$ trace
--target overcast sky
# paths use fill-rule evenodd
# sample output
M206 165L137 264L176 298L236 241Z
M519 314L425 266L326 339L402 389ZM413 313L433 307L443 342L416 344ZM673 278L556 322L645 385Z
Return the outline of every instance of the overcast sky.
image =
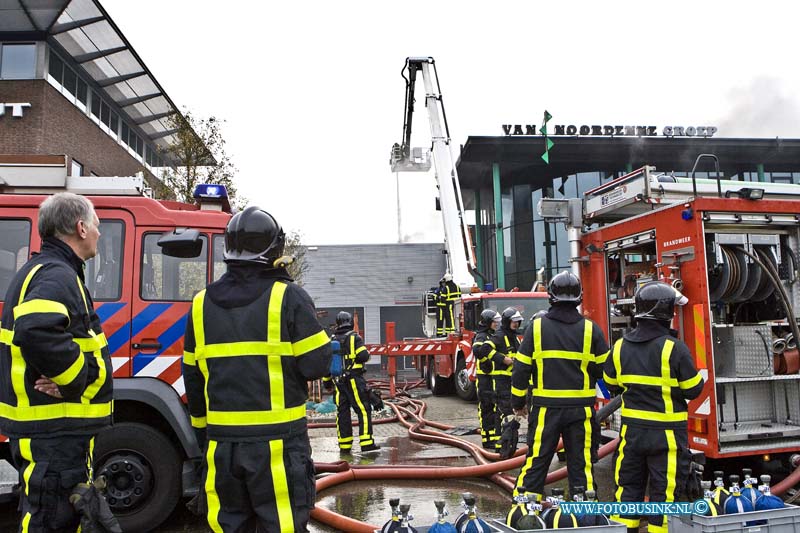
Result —
M797 66L797 16L788 2L670 2L465 1L263 2L239 0L100 0L174 102L204 116L212 115L225 120L224 135L237 168L240 193L275 215L285 228L302 231L306 244L398 242L396 181L387 164L392 143L401 141L404 87L400 72L406 56L435 57L451 133L456 147L472 135L502 135L503 123L539 123L545 107L553 114L553 124L617 124L719 126L717 136L800 137L800 70ZM441 217L434 211L435 181L432 174L400 174L400 195L403 238L417 243L442 241ZM427 117L421 105L415 117L416 145L430 145Z

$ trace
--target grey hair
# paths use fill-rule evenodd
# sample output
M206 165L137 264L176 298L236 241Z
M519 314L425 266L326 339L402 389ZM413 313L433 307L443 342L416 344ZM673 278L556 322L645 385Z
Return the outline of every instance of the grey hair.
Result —
M95 212L92 203L86 197L67 192L55 194L47 198L40 204L38 226L39 233L41 238L50 237L61 237L75 234L77 221L82 221L88 225L93 225Z

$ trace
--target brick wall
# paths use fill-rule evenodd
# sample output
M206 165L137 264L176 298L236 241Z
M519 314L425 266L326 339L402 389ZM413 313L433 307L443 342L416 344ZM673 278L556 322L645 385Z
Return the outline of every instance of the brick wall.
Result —
M121 145L102 130L83 112L70 102L45 80L0 80L0 102L29 102L33 105L26 110L23 118L12 119L9 113L0 118L0 154L65 154L81 163L87 176L92 172L100 176L131 176L142 170L150 180L153 175Z

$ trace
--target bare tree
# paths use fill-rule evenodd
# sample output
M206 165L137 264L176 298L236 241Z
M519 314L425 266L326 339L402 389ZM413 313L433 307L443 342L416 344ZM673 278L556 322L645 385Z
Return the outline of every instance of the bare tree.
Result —
M182 115L174 114L169 119L171 129L177 130L174 136L176 140L165 151L175 162L175 167L167 169L161 177L167 191L155 191L159 197L165 197L168 190L178 201L192 203L194 188L200 183L211 183L225 186L232 206L240 208L246 205L247 200L237 195L234 179L237 170L226 150L226 142L221 131L224 121L212 116L205 118L198 117L185 109ZM214 157L215 162L210 159L209 154Z
M302 234L298 231L291 231L286 235L285 252L286 255L290 255L294 257L294 262L288 266L288 271L291 276L302 287L304 274L308 271L309 265L305 259L307 248L302 242Z

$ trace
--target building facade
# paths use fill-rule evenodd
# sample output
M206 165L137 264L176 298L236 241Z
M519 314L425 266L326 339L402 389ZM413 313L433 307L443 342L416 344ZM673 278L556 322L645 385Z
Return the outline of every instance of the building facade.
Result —
M483 282L507 289L530 290L540 274L546 281L560 270L569 268L569 243L564 225L544 222L536 211L540 198L579 198L587 191L645 165L653 165L661 172L673 172L677 177L688 176L699 154L714 154L719 158L721 178L746 182L769 182L800 183L800 139L751 139L652 135L647 129L631 135L607 136L554 136L548 164L541 157L545 150L545 138L528 134L494 137L470 137L462 149L458 170L465 207L475 212L475 225L471 227L478 269L484 276ZM715 177L716 170L705 162L695 172L697 178Z
M422 325L422 309L423 293L432 287L436 287L445 271L446 265L443 244L394 244L310 246L305 256L309 267L303 278L303 285L313 299L323 326L333 326L337 312L344 310L357 315L359 329L366 343L379 343L385 341L385 322L396 322L396 339L423 336ZM380 363L379 358L374 358L371 363Z
M168 149L175 139L174 118L179 117L177 108L100 4L94 0L56 0L43 3L32 0L21 0L9 8L3 8L0 20L0 153L4 163L24 163L27 156L65 156L69 176L131 176L141 172L152 186L157 184L161 168L174 165Z

